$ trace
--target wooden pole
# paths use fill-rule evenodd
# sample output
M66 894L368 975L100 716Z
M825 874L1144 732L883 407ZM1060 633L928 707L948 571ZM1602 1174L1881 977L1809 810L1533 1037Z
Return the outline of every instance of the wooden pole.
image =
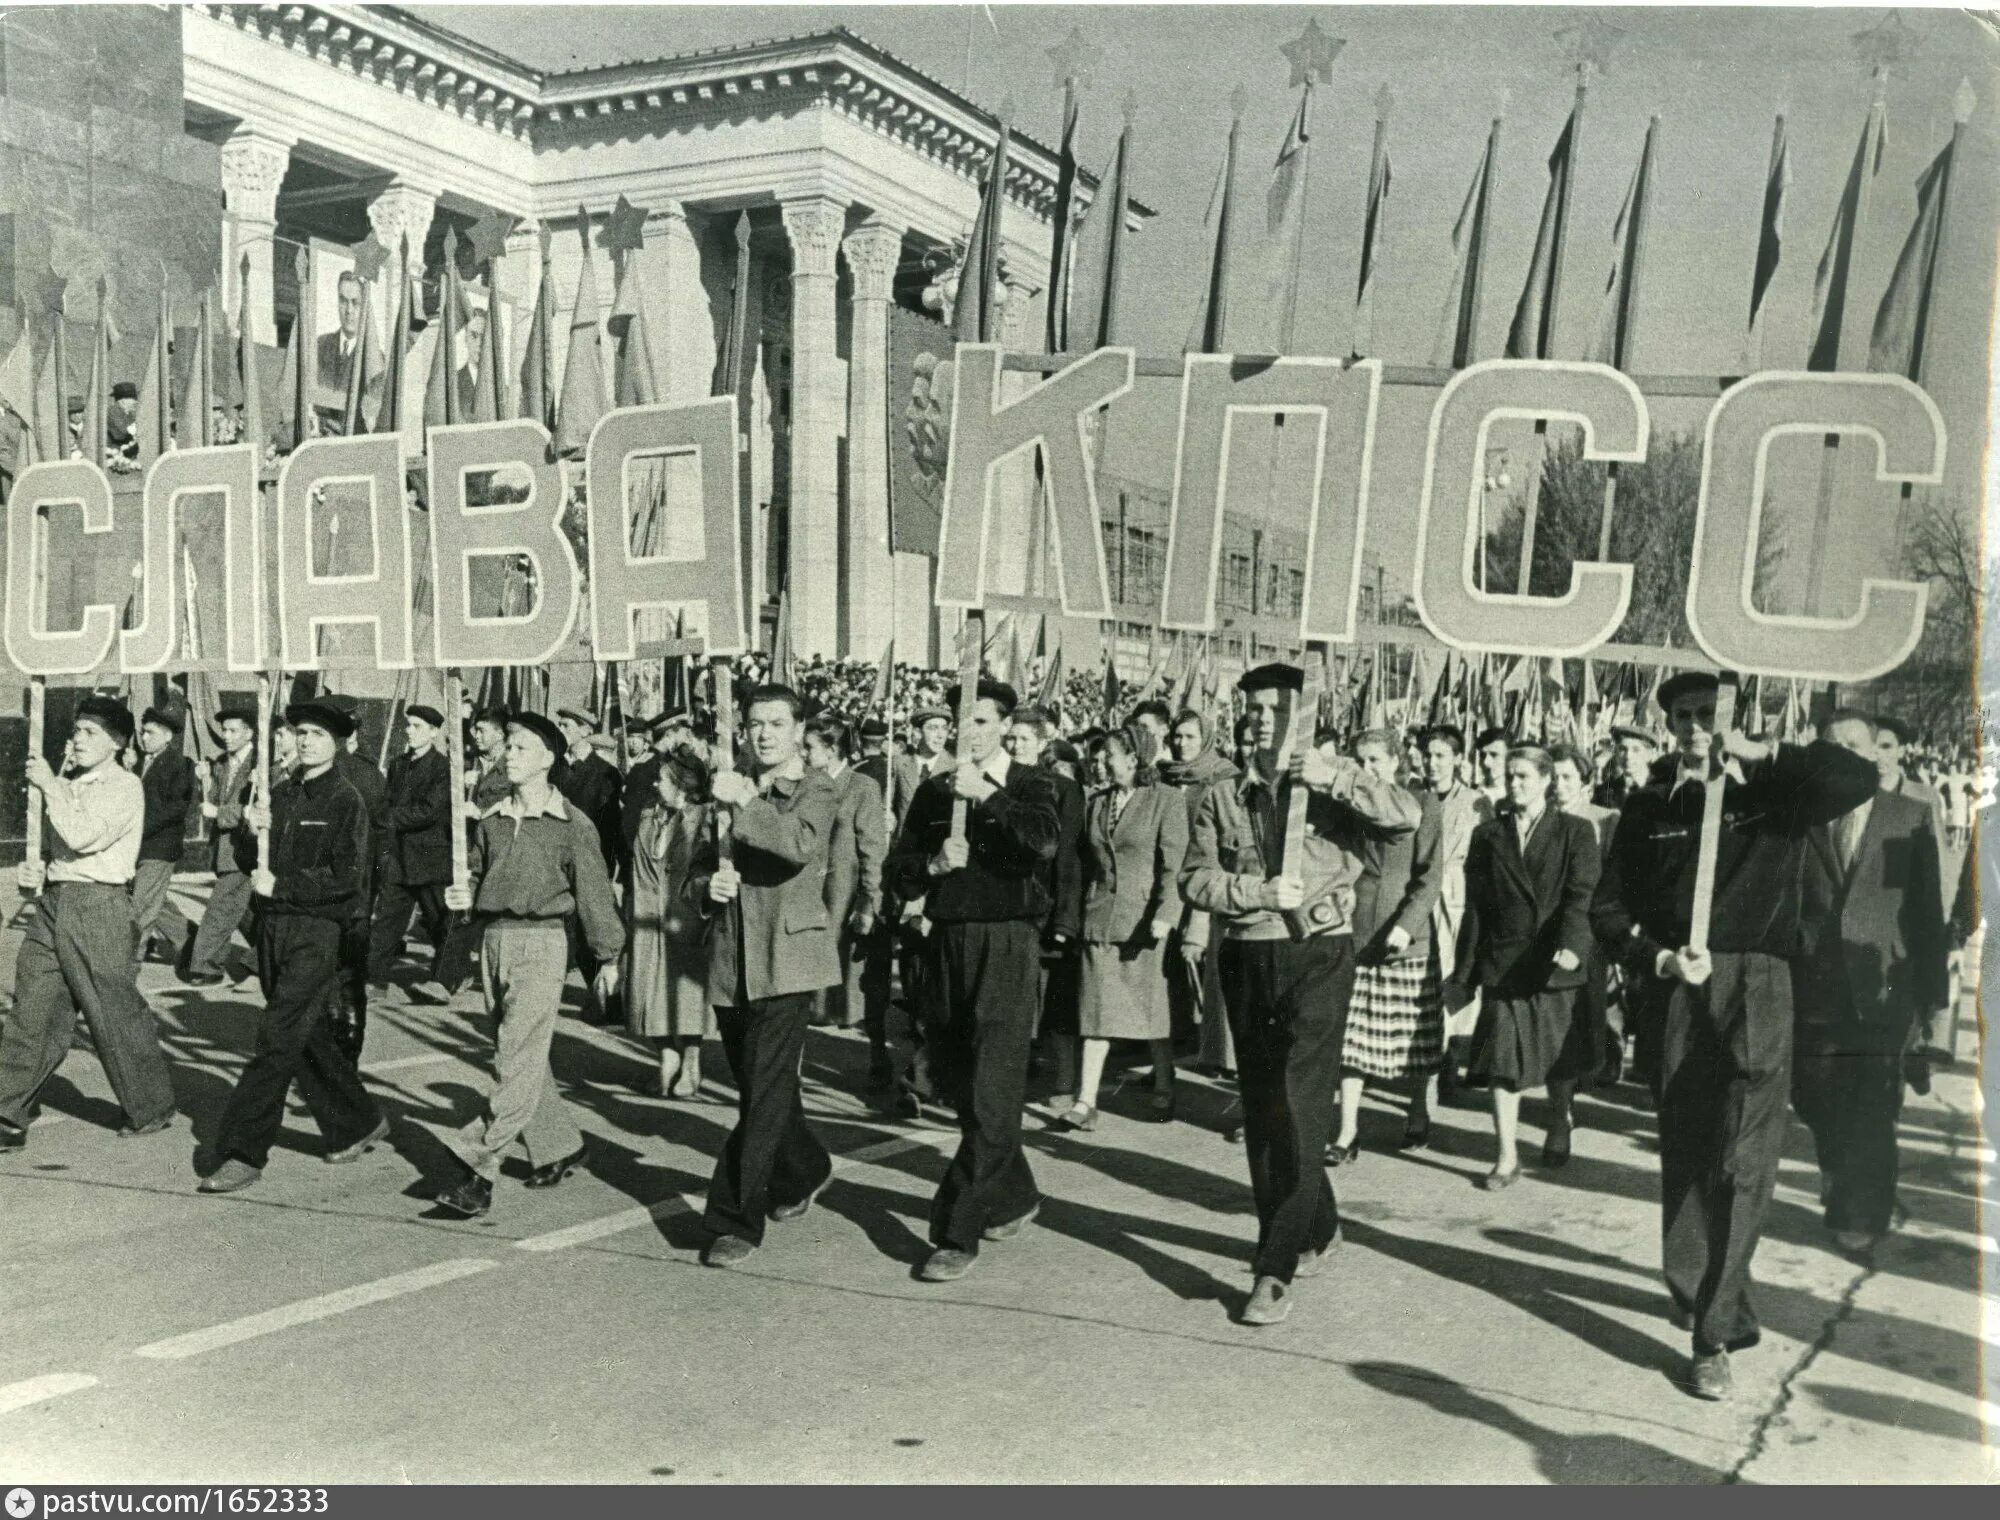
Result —
M1278 876L1302 873L1305 856L1310 789L1289 774L1306 747L1314 741L1311 725L1318 706L1318 691L1311 682L1296 695L1288 719L1279 761L1281 784L1287 789L1286 820ZM1291 939L1301 942L1309 936L1311 925L1302 909L1286 910L1284 917Z
M1705 795L1690 924L1689 949L1706 952L1709 941L1726 779L1724 774L1710 776ZM1719 678L1715 704L1713 728L1715 752L1719 757L1722 737L1734 726L1738 681L1735 673L1723 672Z
M716 770L734 770L735 713L732 663L725 657L718 657L711 666L714 694ZM733 816L730 807L718 805L715 811L716 839L719 865L733 868Z
M451 840L452 885L456 888L470 887L467 831L459 814L465 795L464 723L462 718L463 676L455 670L448 675L446 683L446 735L452 817Z
M960 634L959 673L960 687L955 744L956 759L962 763L968 759L968 737L975 715L984 640L984 611L971 607L965 612ZM957 840L966 839L969 808L966 799L954 797L950 838Z
M45 742L45 708L46 686L45 678L37 676L30 679L27 690L27 752L30 757L43 755ZM25 859L39 866L42 857L44 808L42 794L38 788L29 787L27 797Z
M254 777L255 794L261 803L268 809L271 795L272 721L272 701L273 681L270 673L259 673L259 720L253 740L256 747ZM270 871L271 849L269 824L256 830L256 870Z

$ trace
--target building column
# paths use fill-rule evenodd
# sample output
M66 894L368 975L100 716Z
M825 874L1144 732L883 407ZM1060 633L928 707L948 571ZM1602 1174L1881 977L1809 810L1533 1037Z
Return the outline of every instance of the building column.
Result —
M220 162L226 214L223 242L223 299L232 321L237 320L243 294L238 289L242 259L249 257L248 306L252 335L260 344L275 345L274 274L277 197L288 167L293 140L247 123L238 127L220 147Z
M784 201L782 211L793 260L792 406L788 521L789 551L786 569L794 654L807 659L816 654L831 659L838 653L839 488L838 443L844 417L835 303L837 253L845 230L846 204L826 195Z
M399 257L402 240L407 235L413 274L423 270L425 244L434 217L438 197L436 193L399 180L379 192L368 206L368 218L377 239L393 259Z
M680 405L709 397L719 353L709 299L702 277L700 249L688 216L680 205L672 204L647 217L643 230L643 287L647 302L647 329L654 368L664 399Z
M510 388L517 390L519 373L524 358L542 279L541 225L532 219L523 219L507 237L495 291L509 319L501 335L504 341L503 359L510 377Z
M850 583L847 589L848 622L844 643L849 658L876 659L892 633L897 591L890 545L888 404L889 314L895 274L902 250L903 229L872 216L844 239L843 249L852 277L853 298L848 385L848 498L847 549Z

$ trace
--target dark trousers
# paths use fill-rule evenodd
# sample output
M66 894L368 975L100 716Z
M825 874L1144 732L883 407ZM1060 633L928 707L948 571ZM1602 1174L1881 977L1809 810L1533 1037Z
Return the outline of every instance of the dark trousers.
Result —
M1223 988L1236 1050L1239 1089L1244 1107L1244 1140L1260 1229L1252 1265L1254 1274L1291 1282L1301 1253L1326 1249L1338 1234L1338 1206L1323 1158L1334 1121L1345 1027L1355 972L1352 937L1344 934L1319 936L1306 940L1225 940L1220 951Z
M336 1043L354 1064L358 1065L365 1041L369 1000L369 973L371 918L358 913L340 928L337 967L338 995L329 1012Z
M365 1089L352 1060L337 1044L328 1012L343 995L339 970L342 925L329 920L267 913L259 926L258 974L266 1005L254 1051L227 1103L218 1132L217 1155L262 1169L282 1123L287 1092L295 1079L329 1150L344 1149L368 1134L382 1118L378 1106Z
M1079 1007L1081 980L1080 953L1073 942L1045 955L1040 960L1037 1035L1054 1095L1076 1095L1080 1084L1080 1058Z
M188 951L186 972L190 975L221 974L231 938L242 924L252 904L251 878L246 872L217 873L208 903Z
M1024 921L942 923L932 928L925 1044L936 1091L956 1108L962 1139L931 1207L930 1238L933 1244L976 1255L984 1228L1020 1218L1040 1197L1021 1143L1028 1060L1034 1031L1040 952L1038 925Z
M408 932L413 912L421 917L425 934L432 948L432 977L441 979L447 945L450 914L444 903L445 883L407 884L393 878L382 883L375 902L369 941L368 974L371 981L386 982Z
M1790 973L1785 959L1764 953L1713 951L1711 979L1700 987L1674 985L1665 1017L1659 1114L1665 1278L1676 1307L1693 1316L1697 1354L1754 1344L1759 1326L1750 1301L1751 1262L1772 1193L1787 1123L1793 1016Z
M846 1013L850 1021L858 1012L871 1052L871 1063L877 1070L889 1065L889 1044L888 1017L893 987L895 936L890 928L880 925L868 935L854 938L848 946L847 983L849 989Z
M738 1091L738 1121L722 1149L708 1194L705 1221L711 1230L761 1244L770 1210L801 1202L828 1179L832 1160L807 1123L802 1106L800 1067L806 1030L817 1001L815 993L803 992L713 1009Z
M1881 1052L1879 1033L1872 1041L1867 1030L1835 1024L1801 1021L1795 1028L1791 1104L1812 1132L1826 1200L1825 1223L1829 1229L1877 1234L1888 1231L1895 1203L1898 1157L1896 1129L1904 1094L1902 1051Z
M1671 986L1657 978L1640 972L1625 977L1622 1005L1623 1024L1633 1037L1633 1065L1635 1074L1651 1093L1657 1108L1662 1092L1663 1048Z
M134 955L135 937L132 901L127 887L68 881L46 885L30 913L16 961L14 1005L0 1033L0 1123L26 1129L43 1087L68 1054L79 1014L88 1023L101 1066L131 1126L142 1127L175 1113L175 1098L152 1011L136 989Z

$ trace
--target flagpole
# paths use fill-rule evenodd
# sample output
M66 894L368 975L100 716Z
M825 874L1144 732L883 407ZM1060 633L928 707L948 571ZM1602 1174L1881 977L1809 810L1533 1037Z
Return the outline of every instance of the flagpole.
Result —
M1372 346L1373 292L1379 270L1386 188L1383 183L1387 161L1386 135L1393 97L1386 82L1375 97L1377 111L1368 184L1368 202L1363 213L1374 212L1375 220L1364 227L1364 241L1360 256L1366 263L1358 273L1353 337L1350 346L1355 358L1365 357Z
M1314 88L1314 78L1309 72L1302 87L1301 117L1307 126L1301 146L1297 215L1294 230L1294 244L1289 282L1280 326L1279 352L1290 355L1295 350L1295 327L1304 249L1304 235L1309 204L1309 185L1311 160L1310 111Z
M1762 371L1765 328L1765 301L1760 299L1752 313L1745 353L1746 372L1753 374ZM1770 160L1767 170L1767 197L1771 183L1778 180L1785 161L1786 114L1781 108L1775 115ZM1768 289L1763 294L1768 299Z
M1571 190L1577 174L1590 69L1588 60L1578 63L1575 98L1569 125L1568 159L1559 191L1555 213L1556 222L1541 325L1548 336L1547 344L1537 343L1538 358L1552 357L1546 350L1553 349L1565 248L1569 231L1568 214ZM1548 419L1535 418L1528 454L1523 519L1515 595L1529 595L1543 468L1547 447Z
M1650 116L1641 159L1641 180L1633 209L1633 224L1628 230L1632 254L1621 282L1619 311L1615 315L1613 366L1628 374L1632 365L1633 335L1636 323L1639 271L1653 186L1653 157L1660 117L1656 114ZM1610 561L1612 532L1619 484L1620 462L1613 460L1607 466L1602 501L1597 559L1601 563ZM1622 262L1625 254L1621 247L1617 254Z

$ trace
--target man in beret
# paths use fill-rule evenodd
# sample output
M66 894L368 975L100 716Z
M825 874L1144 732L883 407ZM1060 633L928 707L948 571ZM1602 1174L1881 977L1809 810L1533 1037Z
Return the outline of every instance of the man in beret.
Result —
M1693 1334L1688 1386L1697 1397L1719 1401L1732 1393L1730 1353L1757 1345L1761 1332L1750 1300L1751 1262L1774 1185L1787 1124L1794 1016L1790 958L1799 952L1802 868L1809 832L1871 799L1880 781L1871 759L1823 739L1806 746L1767 743L1733 729L1716 733L1717 677L1709 672L1683 672L1665 681L1656 693L1677 748L1623 807L1591 913L1598 938L1624 965L1628 977L1666 990L1659 1111L1665 1275L1678 1324ZM1712 909L1698 948L1692 914L1705 799L1714 784L1724 789Z
M352 1163L386 1137L390 1126L359 1077L352 1055L342 1048L330 1018L344 934L365 883L371 835L366 800L334 763L353 726L351 715L323 701L292 705L285 712L298 740L301 764L297 774L274 780L270 800L255 799L246 810L249 827L270 832L270 868L251 873L257 901L258 977L266 1004L254 1053L237 1080L218 1127L215 1149L219 1164L198 1185L203 1193L231 1193L258 1183L283 1121L287 1096L295 1079L327 1146L327 1163Z
M189 928L168 894L185 842L187 817L199 793L193 763L177 748L183 727L179 710L148 708L142 718L138 736L140 756L139 772L146 805L143 835L133 887L136 946L140 958L173 963ZM156 928L166 948L154 946Z
M496 1083L484 1111L449 1142L466 1167L463 1175L439 1192L436 1202L449 1212L472 1218L488 1213L502 1160L518 1142L530 1160L529 1187L556 1187L584 1163L585 1142L553 1078L549 1056L569 963L568 920L575 918L598 966L598 996L606 1002L615 991L625 932L593 824L552 785L550 775L567 742L556 726L536 713L522 712L508 716L505 760L511 793L482 816L469 856L470 885L446 889L445 904L454 911L471 911L480 931L480 971L486 1009L494 1022Z
M824 989L839 982L838 925L829 911L826 880L840 799L832 781L805 762L803 702L790 687L775 684L752 689L743 706L746 741L738 770L721 770L711 780L714 802L732 811L733 854L721 862L713 833L702 841L690 870L688 894L710 922L707 994L738 1086L738 1119L716 1164L703 1221L714 1235L702 1259L714 1268L738 1265L762 1244L767 1219L788 1223L804 1216L832 1176L831 1159L804 1119L798 1072L809 1021Z
M370 965L374 907L381 883L388 870L387 857L393 837L388 821L386 781L380 768L359 752L360 706L351 695L326 693L319 699L347 717L352 728L337 751L334 764L344 779L354 786L367 804L370 823L370 845L367 860L368 874L342 940L341 959L343 974L334 1025L341 1046L358 1064L363 1044L371 990Z
M577 806L598 830L606 869L616 876L621 856L620 838L623 784L619 771L595 748L596 721L588 714L576 709L559 710L556 725L564 740L566 765L559 784L566 798Z
M212 798L201 806L211 830L210 861L214 882L203 915L187 950L181 980L198 988L219 985L225 978L222 960L251 906L250 872L255 860L255 835L244 826L244 810L251 798L256 774L257 715L253 709L231 706L217 714L225 754L211 770Z
M1599 807L1621 808L1627 797L1646 784L1660 751L1660 739L1652 731L1634 724L1613 724L1614 759L1606 775L1595 789L1593 800Z
M933 929L926 942L928 998L921 1015L931 1078L958 1115L963 1139L933 1202L930 1220L931 1255L920 1270L925 1281L953 1281L973 1269L982 1241L1013 1238L1038 1211L1040 1196L1021 1146L1021 1121L1036 1014L1042 930L1053 900L1046 866L1058 845L1058 798L1049 772L1013 763L1001 742L1018 700L1010 685L982 678L959 744L958 765L923 782L889 856L885 876L906 903L922 898ZM965 831L954 833L954 813L963 804ZM961 694L955 689L947 699L956 708Z
M121 1134L134 1137L165 1131L177 1107L152 1012L137 990L130 888L142 840L145 802L141 781L121 766L118 756L135 734L129 709L107 697L89 696L78 703L68 744L71 775L59 778L39 753L27 756L24 779L41 795L52 848L48 861L25 860L16 871L19 890L35 897L15 965L14 1006L0 1033L0 1152L23 1149L41 1091L70 1049L79 1012L88 1020L99 1060L128 1121Z
M450 992L453 969L444 963L449 917L442 895L452 878L452 832L457 823L451 797L449 763L442 749L444 717L436 708L414 703L405 713L406 750L392 760L387 777L385 812L388 834L378 855L383 868L372 917L369 958L369 981L386 984L406 937L413 911L421 916L427 941L432 948L430 980L444 982Z
M1332 1128L1347 1014L1355 973L1352 918L1366 843L1403 837L1416 829L1423 813L1415 795L1313 745L1299 706L1305 673L1292 665L1270 664L1248 671L1239 681L1248 714L1257 720L1255 746L1243 775L1207 786L1195 805L1180 885L1185 902L1212 915L1211 935L1220 932L1219 970L1236 1052L1247 1157L1259 1222L1252 1293L1240 1316L1247 1325L1275 1325L1290 1312L1293 1280L1316 1271L1340 1233L1336 1200L1322 1161ZM1284 859L1288 816L1304 787L1305 829L1303 859ZM1286 737L1296 727L1288 772L1279 768Z

